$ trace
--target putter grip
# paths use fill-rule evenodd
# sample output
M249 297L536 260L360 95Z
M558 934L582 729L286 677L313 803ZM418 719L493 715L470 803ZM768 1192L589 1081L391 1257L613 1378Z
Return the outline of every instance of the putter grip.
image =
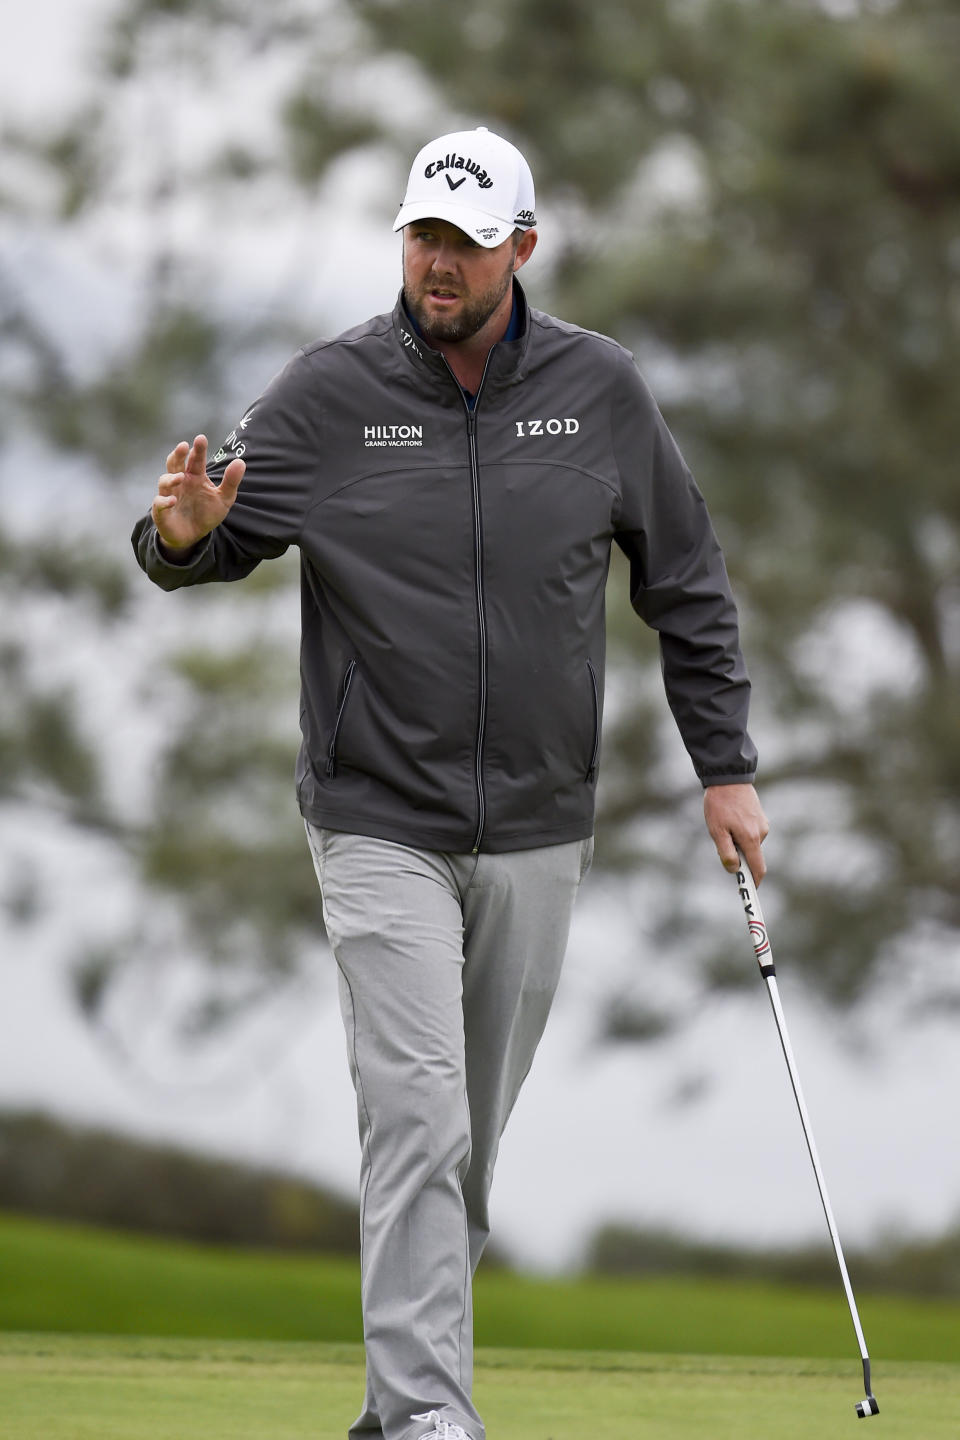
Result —
M759 900L755 882L742 854L738 848L739 866L735 877L755 955L762 974L765 979L775 974L771 945Z

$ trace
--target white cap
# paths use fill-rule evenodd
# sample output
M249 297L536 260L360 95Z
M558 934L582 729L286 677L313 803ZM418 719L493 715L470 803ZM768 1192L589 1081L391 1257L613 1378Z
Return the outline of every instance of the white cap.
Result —
M519 150L501 137L482 127L472 131L456 132L439 137L422 148L413 162L404 200L393 227L395 232L416 219L437 218L454 224L484 248L497 247L517 228L528 229L536 225L534 186L529 166Z

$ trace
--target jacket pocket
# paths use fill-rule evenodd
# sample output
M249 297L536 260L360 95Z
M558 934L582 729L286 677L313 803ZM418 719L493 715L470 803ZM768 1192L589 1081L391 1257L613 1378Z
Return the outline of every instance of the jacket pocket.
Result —
M357 663L355 659L350 662L344 675L341 687L341 696L335 721L328 747L325 770L327 778L331 778L336 774L337 756L337 747L352 683L353 683Z
M590 759L585 778L587 782L593 782L597 776L600 741L600 704L598 680L592 661L588 659L586 663L590 684L593 709L593 726Z

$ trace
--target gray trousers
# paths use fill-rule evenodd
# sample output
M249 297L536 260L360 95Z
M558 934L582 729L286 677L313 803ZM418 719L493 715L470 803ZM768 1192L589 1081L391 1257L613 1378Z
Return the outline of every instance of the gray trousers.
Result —
M349 1433L353 1440L409 1440L426 1428L411 1417L434 1410L446 1421L460 1424L474 1440L484 1440L484 1428L472 1402L472 1277L489 1233L488 1201L500 1137L540 1040L560 975L575 894L592 857L592 840L492 856L435 852L306 825L322 895L324 919L339 972L340 999L357 1102L361 1150L360 1184L362 1296L367 1375L365 1407Z

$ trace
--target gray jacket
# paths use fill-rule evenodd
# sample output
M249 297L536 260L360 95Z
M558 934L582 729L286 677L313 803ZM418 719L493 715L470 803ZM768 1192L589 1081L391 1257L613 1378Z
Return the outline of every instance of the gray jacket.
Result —
M181 565L162 558L149 516L137 523L133 538L139 563L162 588L246 577L260 561L299 545L302 577L301 731L296 783L301 811L314 824L434 849L507 851L585 838L592 833L604 685L604 593L612 540L630 557L632 604L659 633L667 697L702 784L751 781L757 757L746 730L749 690L724 563L702 498L630 354L613 341L528 308L518 284L522 337L493 347L473 411L442 356L416 338L403 304L334 340L307 345L289 362L231 434L209 468L215 479L236 455L248 465L236 502L223 524Z

